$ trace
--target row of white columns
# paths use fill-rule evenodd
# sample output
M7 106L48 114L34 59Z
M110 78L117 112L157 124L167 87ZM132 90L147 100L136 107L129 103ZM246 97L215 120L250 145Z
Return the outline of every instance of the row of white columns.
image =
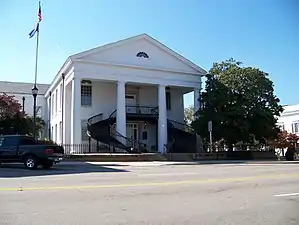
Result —
M75 77L72 81L72 98L71 129L71 144L79 144L81 141L81 127L80 102L79 100L81 96L80 85L80 80ZM158 120L158 152L162 153L166 153L166 147L168 142L167 125L167 120L166 97L166 86L160 84L158 87L158 111L159 115ZM121 134L126 137L126 110L125 89L126 81L117 81L117 106L116 125L117 131ZM194 89L194 107L196 111L201 107L198 100L200 92L200 89Z

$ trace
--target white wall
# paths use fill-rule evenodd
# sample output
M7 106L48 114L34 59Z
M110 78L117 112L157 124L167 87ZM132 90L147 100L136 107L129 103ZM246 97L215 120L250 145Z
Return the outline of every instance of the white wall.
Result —
M57 84L57 85L52 91L51 97L50 99L50 95L46 100L47 106L51 111L50 121L51 135L51 139L57 143L62 143L61 136L60 122L62 121L62 81ZM68 101L65 101L65 105L66 111L68 111L67 109L70 109ZM51 108L49 105L49 100L51 99ZM49 115L49 111L48 110L47 115ZM57 125L57 130L56 128Z
M292 124L295 123L299 123L299 103L298 105L294 105L284 106L284 111L278 119L278 123L279 125L283 125L285 130L290 133L292 133ZM299 134L299 132L296 133Z
M156 45L152 43L146 39L139 39L129 43L121 43L114 47L97 53L91 54L80 59L89 60L87 61L105 62L119 64L133 65L145 67L159 68L164 69L169 69L173 70L182 71L192 74L198 73L198 71L193 68L177 58L173 56ZM150 58L140 58L135 56L139 52L145 52Z
M93 116L97 115L98 114L103 113L103 118L105 119L109 117L112 112L116 109L116 83L108 82L92 81L92 106L90 107L81 107L81 118L82 120L86 120ZM81 101L80 104L81 106Z
M16 101L17 99L22 106L23 101L22 98L25 97L24 108L25 111L28 115L33 116L33 98L32 94L14 94ZM45 97L42 95L38 95L36 104L37 106L41 106L41 111L40 115L44 120L46 116L46 120L47 118L47 106Z

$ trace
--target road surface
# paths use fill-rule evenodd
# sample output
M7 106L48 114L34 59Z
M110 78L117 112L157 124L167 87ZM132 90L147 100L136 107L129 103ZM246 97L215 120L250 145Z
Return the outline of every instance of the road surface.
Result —
M280 164L276 163L258 164L246 164L240 163L224 164L190 165L180 164L172 165L140 163L122 165L117 163L112 164L63 163L50 170L27 171L18 165L5 165L0 170L0 225L11 225L70 225L85 224L90 225L103 224L177 224L181 225L186 224L242 224L299 225L299 163Z

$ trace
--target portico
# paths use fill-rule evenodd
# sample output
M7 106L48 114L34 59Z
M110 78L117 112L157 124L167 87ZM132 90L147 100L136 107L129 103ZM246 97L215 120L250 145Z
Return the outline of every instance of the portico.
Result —
M180 123L184 123L184 114L183 95L194 90L194 99L199 99L201 84L201 76L205 74L205 71L147 35L141 35L113 44L94 49L71 56L59 72L65 74L64 115L53 115L51 127L55 127L57 123L63 122L63 143L80 144L89 140L83 127L91 117L97 116L98 124L102 119L112 123L115 118L117 138L124 146L129 141L127 132L128 122L132 123L132 118L127 116L134 114L144 115L134 119L146 121L145 112L153 109L157 118L156 131L152 127L149 133L155 132L157 137L157 152L166 153L166 148L169 144L169 120L176 121ZM52 94L50 98L57 99L56 86L62 86L58 77L50 88ZM94 130L91 138L101 142L105 141L101 131L97 136ZM198 101L194 100L195 110L200 107ZM127 53L128 57L122 57ZM143 51L139 52L141 47Z

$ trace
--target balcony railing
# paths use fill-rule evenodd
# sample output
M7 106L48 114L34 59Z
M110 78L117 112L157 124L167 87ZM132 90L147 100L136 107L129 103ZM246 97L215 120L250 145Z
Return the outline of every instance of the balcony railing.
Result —
M150 115L157 116L158 112L158 107L142 106L137 105L135 106L126 106L126 113L129 114L148 115Z

